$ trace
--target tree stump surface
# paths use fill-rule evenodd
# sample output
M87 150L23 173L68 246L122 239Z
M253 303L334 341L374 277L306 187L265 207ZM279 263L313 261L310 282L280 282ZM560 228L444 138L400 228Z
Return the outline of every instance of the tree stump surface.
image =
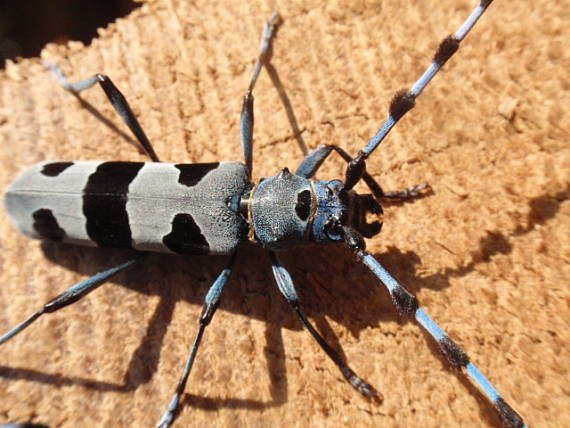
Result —
M465 350L528 424L537 427L570 426L569 374L570 172L570 49L570 3L530 1L494 3L453 57L369 161L366 168L389 191L429 181L434 193L411 203L385 205L384 229L367 247ZM353 1L261 2L149 0L127 17L107 26L88 48L75 41L65 46L48 45L40 56L59 65L73 81L101 72L109 75L126 96L163 162L242 161L238 115L258 50L262 25L277 8L284 18L274 44L272 77L263 69L255 91L254 179L271 176L285 166L294 171L302 158L301 145L337 144L354 155L379 129L394 91L411 85L428 64L440 40L458 27L471 11L474 1L445 2ZM386 396L381 406L368 403L353 390L301 325L274 285L266 252L246 245L216 316L207 330L184 396L177 426L312 426L405 427L500 426L492 407L466 378L447 367L429 338L413 323L401 323L386 293L369 272L342 246L301 248L283 255L309 317L354 370ZM0 423L31 421L55 427L96 426L154 426L167 406L194 337L204 295L225 264L225 258L158 256L123 274L74 305L44 317L0 348ZM59 86L38 58L11 63L0 75L0 188L4 190L20 171L41 160L146 160L144 156ZM129 252L40 243L19 235L4 210L0 210L0 333L9 329L75 282L127 259ZM84 93L82 98L124 132L128 131L98 87ZM319 173L319 178L344 178L345 163L333 154Z

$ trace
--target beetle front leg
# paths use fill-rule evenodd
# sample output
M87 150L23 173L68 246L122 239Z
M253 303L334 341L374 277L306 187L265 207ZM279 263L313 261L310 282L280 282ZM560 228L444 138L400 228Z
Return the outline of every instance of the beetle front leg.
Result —
M300 306L300 302L291 277L289 273L280 263L275 252L270 252L273 274L279 289L290 305L295 311L305 327L329 357L337 366L345 378L351 385L355 389L368 399L377 403L381 403L383 399L382 395L355 373L340 357L317 331L307 318Z
M321 145L305 157L297 169L295 174L307 178L312 178L324 162L333 151L337 153L349 164L353 159L348 153L338 146L334 145ZM403 200L416 198L425 194L423 190L430 190L429 184L425 183L400 190L394 191L384 191L374 178L365 171L362 174L362 178L374 196L377 200L384 199L398 199Z

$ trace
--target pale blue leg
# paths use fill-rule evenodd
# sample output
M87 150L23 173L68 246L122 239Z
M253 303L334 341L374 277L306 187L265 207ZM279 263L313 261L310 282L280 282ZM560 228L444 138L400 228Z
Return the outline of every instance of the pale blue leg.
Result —
M70 82L65 75L61 69L58 65L44 60L43 65L48 68L52 71L59 84L66 90L72 93L77 94L94 86L97 82L97 78L95 75L87 79L76 82Z
M58 65L44 61L43 64L51 70L62 87L79 98L79 92L89 89L98 82L115 109L122 119L127 125L142 147L149 156L153 162L160 162L158 157L140 124L129 105L126 99L108 76L101 74L96 74L90 78L73 83L68 80Z
M254 98L251 91L248 91L243 101L242 109L240 119L240 136L244 153L244 161L251 178L252 170L252 164L253 160L252 155L252 151L254 120Z
M337 366L347 381L359 392L367 398L375 402L380 403L383 399L382 395L379 393L370 385L361 378L349 367L344 362L317 331L309 321L300 307L298 296L296 292L294 284L289 273L280 263L275 252L270 252L274 277L280 291L297 314L309 332L325 352Z
M248 89L244 98L242 108L240 119L240 136L242 143L245 163L251 176L252 168L252 148L254 121L254 113L253 109L254 103L253 91L255 84L263 66L270 61L271 53L271 43L276 33L277 28L281 21L280 16L276 12L266 24L263 31L260 52L255 65L253 74L249 84Z
M365 169L364 165L365 161L381 143L400 119L410 110L414 107L416 99L444 65L458 49L460 42L464 39L487 8L492 2L492 0L481 0L477 6L455 34L449 36L441 42L434 56L431 64L418 80L414 84L410 90L401 90L396 93L390 104L388 117L380 129L364 148L359 152L357 156L349 165L346 172L345 182L348 189L353 188L356 183L360 180Z
M345 241L358 257L386 287L391 297L393 304L402 318L414 318L426 332L436 340L440 350L452 367L464 370L467 374L492 402L506 428L527 428L522 419L505 401L498 392L470 360L464 350L450 338L419 304L417 298L403 287L373 256L366 252L364 240L352 228L344 227Z
M83 297L97 288L118 273L131 266L141 259L144 254L141 254L140 256L113 268L98 273L85 280L74 285L58 296L47 303L39 310L32 315L26 320L0 337L0 345L8 340L26 328L42 315L46 313L51 313L56 311L79 300Z
M294 174L306 178L312 178L323 163L333 150L333 145L321 145L304 157L301 163Z
M223 289L230 277L235 260L235 253L233 254L227 266L220 274L211 286L205 298L203 307L199 322L199 328L183 370L182 376L179 381L174 394L168 406L167 410L157 425L157 428L167 428L174 422L182 394L183 394L189 376L204 332L218 307Z

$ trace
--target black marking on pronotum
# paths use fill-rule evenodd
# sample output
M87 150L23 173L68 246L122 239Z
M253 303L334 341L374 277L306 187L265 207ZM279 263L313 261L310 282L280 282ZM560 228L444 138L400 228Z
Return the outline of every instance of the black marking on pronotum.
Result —
M59 176L58 175L66 169L74 164L74 162L53 162L43 165L42 171L40 172L46 176L53 177Z
M89 237L100 246L108 247L131 248L131 233L128 215L126 210L127 196L129 186L145 163L113 162L107 162L99 165L94 173L90 176L84 189L83 204L83 212L86 218L86 230Z
M295 207L295 210L298 216L301 220L305 220L309 217L311 205L311 192L308 190L304 190L299 193L297 199L297 203Z
M211 171L219 166L219 162L211 162L213 163L189 164L176 164L175 166L180 172L178 182L189 187L194 186L199 183L202 178Z
M467 365L470 361L469 357L461 347L454 342L446 335L442 340L439 341L439 345L442 352L445 356L451 365L456 368L468 366Z
M171 232L163 238L164 245L174 252L181 254L190 254L201 255L209 253L209 245L198 226L191 215L182 213L176 215L171 224L172 226Z
M521 428L525 425L522 419L518 414L511 406L507 404L503 398L499 397L494 403L497 410L504 425L509 428Z
M59 225L51 210L47 209L40 209L35 211L32 215L34 220L33 225L34 230L43 238L52 240L57 241L61 241L65 236L65 232Z
M449 59L459 48L459 42L454 36L450 35L443 40L440 44L433 58L433 61L441 66L443 66Z
M405 114L415 106L415 97L405 89L397 91L390 104L389 109L390 114L396 122Z

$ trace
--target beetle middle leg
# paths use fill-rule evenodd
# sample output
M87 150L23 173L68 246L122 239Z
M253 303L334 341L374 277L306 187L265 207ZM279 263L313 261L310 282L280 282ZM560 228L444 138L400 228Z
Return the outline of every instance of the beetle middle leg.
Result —
M254 98L252 93L256 82L263 66L269 62L272 54L272 41L276 33L278 27L281 22L281 18L278 13L274 13L271 18L266 24L263 31L259 55L256 61L255 67L245 96L244 97L240 119L240 136L243 148L245 163L248 169L251 179L252 167L252 148L254 120Z

